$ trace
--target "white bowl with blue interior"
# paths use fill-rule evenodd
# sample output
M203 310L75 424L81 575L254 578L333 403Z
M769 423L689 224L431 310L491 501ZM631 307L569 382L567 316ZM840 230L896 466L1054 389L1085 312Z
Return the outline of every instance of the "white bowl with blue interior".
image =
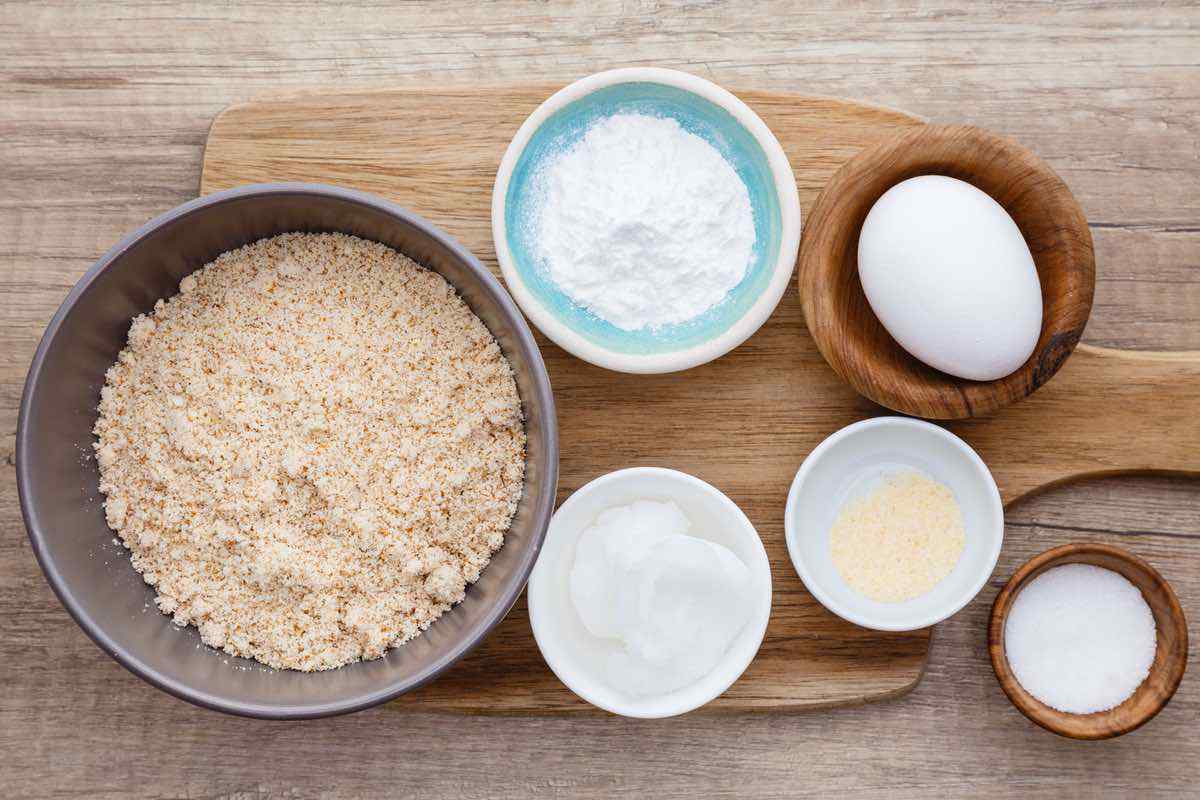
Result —
M695 367L727 353L751 336L770 316L790 281L799 249L801 214L794 174L779 142L756 113L730 92L691 74L659 68L627 68L598 73L568 85L541 104L520 127L502 159L493 192L492 225L498 260L507 286L526 316L552 341L583 360L613 370L635 373L664 373ZM696 317L677 324L634 330L620 329L570 299L551 279L545 266L535 255L537 192L532 189L540 167L578 142L594 122L619 112L673 118L683 129L706 140L728 161L748 189L757 239L745 277L716 305Z

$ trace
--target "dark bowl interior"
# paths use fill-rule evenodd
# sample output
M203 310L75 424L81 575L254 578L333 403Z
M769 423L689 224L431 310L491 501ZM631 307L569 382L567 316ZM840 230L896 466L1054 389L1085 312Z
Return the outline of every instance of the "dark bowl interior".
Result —
M17 475L22 508L33 547L49 581L72 616L103 649L142 678L190 702L232 713L274 718L309 717L348 712L386 701L433 678L485 637L518 599L537 556L553 509L558 461L556 414L546 369L528 327L505 290L469 252L425 221L384 200L366 194L315 184L277 184L242 187L189 202L155 219L118 244L84 275L51 321L34 358L22 401L17 436ZM526 418L528 440L525 491L505 543L463 601L420 636L382 658L316 674L280 671L203 646L194 627L178 628L152 604L153 591L132 568L127 554L105 523L95 461L91 456L92 430L104 374L123 347L131 318L177 292L180 280L221 253L256 240L288 231L340 231L384 243L443 275L492 331L513 367Z

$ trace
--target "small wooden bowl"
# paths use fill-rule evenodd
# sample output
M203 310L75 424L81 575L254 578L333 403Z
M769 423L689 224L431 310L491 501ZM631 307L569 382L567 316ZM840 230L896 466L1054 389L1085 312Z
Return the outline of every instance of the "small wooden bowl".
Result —
M1186 668L1188 651L1188 636L1186 619L1176 596L1170 586L1155 569L1142 559L1120 548L1098 544L1068 544L1045 552L1033 558L1015 572L993 604L988 635L988 647L993 669L1003 690L1019 711L1036 724L1057 734L1074 739L1095 740L1116 737L1134 730L1152 719L1169 701L1180 684ZM1111 710L1084 715L1061 712L1037 700L1019 684L1008 663L1005 648L1005 625L1013 603L1023 587L1046 570L1071 563L1086 563L1118 572L1139 588L1153 614L1157 629L1157 650L1147 678L1126 701Z
M834 175L817 198L803 231L799 260L799 286L807 325L826 361L859 392L880 405L911 415L937 419L956 419L986 415L1033 392L1055 374L1078 342L1090 314L1094 290L1094 254L1086 217L1064 182L1036 155L1013 142L974 127L928 125L859 153ZM859 282L857 262L858 235L869 210L884 192L905 179L928 174L944 175L969 182L995 199L1015 221L1029 246L1037 268L1043 296L1043 328L1033 355L1019 370L1001 379L979 382L956 378L926 365L905 351L888 333L872 311Z

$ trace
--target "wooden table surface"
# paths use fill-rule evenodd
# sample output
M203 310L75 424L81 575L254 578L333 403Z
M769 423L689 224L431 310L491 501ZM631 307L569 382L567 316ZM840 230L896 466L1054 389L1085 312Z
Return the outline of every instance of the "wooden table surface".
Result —
M196 195L203 140L213 116L229 103L307 87L374 87L571 78L619 65L648 64L688 69L727 85L844 96L902 108L937 121L975 123L1016 138L1041 154L1072 186L1091 222L1099 270L1095 308L1085 341L1127 348L1200 349L1200 10L1195 2L1116 3L792 2L363 3L278 0L274 2L0 3L0 599L0 641L6 661L0 691L0 784L6 797L272 798L614 796L789 797L851 791L856 796L1194 797L1200 777L1200 679L1195 662L1173 703L1147 727L1117 741L1089 744L1061 740L1028 724L1003 697L986 661L985 620L996 590L1019 563L1038 551L1069 541L1110 541L1148 558L1171 581L1200 633L1200 482L1162 478L1116 478L1056 489L1010 510L1004 551L992 582L966 610L936 629L928 674L904 699L856 708L797 715L703 716L652 722L611 719L424 716L383 708L332 720L282 724L230 718L189 706L145 685L99 651L63 612L35 565L17 507L13 452L18 400L27 365L43 326L79 275L120 236L150 217Z

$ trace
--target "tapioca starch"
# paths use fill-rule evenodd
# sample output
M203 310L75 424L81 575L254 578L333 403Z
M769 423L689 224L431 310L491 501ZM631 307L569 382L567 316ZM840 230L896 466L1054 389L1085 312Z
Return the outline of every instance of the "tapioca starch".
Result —
M534 216L534 249L544 271L572 301L623 330L656 329L694 319L721 303L746 275L757 239L748 189L733 167L711 143L682 127L676 120L638 114L617 114L596 121L576 143L548 161L534 177L541 199Z

